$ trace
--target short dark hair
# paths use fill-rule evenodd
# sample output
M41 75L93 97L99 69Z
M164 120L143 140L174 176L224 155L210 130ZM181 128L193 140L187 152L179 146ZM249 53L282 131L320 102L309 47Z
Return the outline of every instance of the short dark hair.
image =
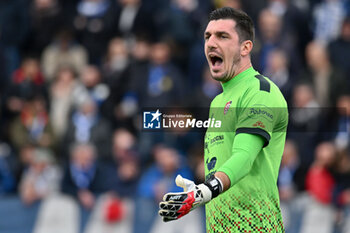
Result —
M236 22L236 26L235 27L239 37L240 41L241 42L247 40L255 41L254 40L254 25L253 21L245 12L229 7L225 7L214 10L210 13L208 22L215 20L224 19L231 19L235 21Z

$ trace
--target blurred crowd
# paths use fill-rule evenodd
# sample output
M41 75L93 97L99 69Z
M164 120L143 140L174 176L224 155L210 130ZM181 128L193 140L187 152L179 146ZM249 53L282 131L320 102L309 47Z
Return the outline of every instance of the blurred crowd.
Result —
M254 68L277 84L283 93L290 108L289 129L278 182L285 225L287 233L306 232L350 232L350 1L345 0L148 0L1 0L0 5L0 141L0 220L0 232L32 232L41 210L40 205L51 196L59 194L72 198L77 205L79 232L89 232L87 226L100 199L105 200L100 210L104 225L131 222L122 232L154 232L158 203L166 191L181 191L174 185L175 175L180 174L199 183L204 180L203 133L187 131L176 132L141 132L141 114L143 107L197 107L208 108L212 99L222 91L220 84L210 78L203 50L203 32L206 26L208 14L217 7L228 6L244 10L251 16L257 28L252 58ZM11 207L14 216L30 220L10 221L5 220ZM198 232L204 232L203 211L198 214L200 225ZM23 228L13 228L17 224Z

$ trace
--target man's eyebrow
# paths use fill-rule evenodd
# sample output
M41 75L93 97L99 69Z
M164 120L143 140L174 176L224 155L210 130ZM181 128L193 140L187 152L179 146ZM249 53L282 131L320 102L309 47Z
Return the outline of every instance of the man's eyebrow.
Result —
M221 35L228 35L230 34L226 31L216 31L212 33L207 31L204 33L204 36L208 36L212 34Z
M216 31L215 34L219 35L223 35L224 34L228 35L230 34L226 31Z

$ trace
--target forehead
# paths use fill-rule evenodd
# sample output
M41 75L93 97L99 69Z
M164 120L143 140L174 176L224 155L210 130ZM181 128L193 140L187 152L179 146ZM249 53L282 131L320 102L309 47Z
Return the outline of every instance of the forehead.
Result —
M234 20L230 19L221 19L217 20L213 20L209 22L205 31L205 33L214 33L219 31L222 32L234 33L236 32L235 29L236 23Z

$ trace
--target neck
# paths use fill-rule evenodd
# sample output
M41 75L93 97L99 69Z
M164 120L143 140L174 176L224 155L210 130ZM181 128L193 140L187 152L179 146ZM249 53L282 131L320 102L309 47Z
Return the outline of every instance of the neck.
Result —
M234 75L235 76L236 76L240 73L246 70L252 66L251 62L250 61L246 63L238 68ZM232 78L234 78L233 76Z
M233 74L232 77L229 78L229 79L222 81L221 82L221 83L225 83L229 81L242 72L246 70L252 66L250 59L249 61L242 64L242 62L239 67L238 66L236 70Z

